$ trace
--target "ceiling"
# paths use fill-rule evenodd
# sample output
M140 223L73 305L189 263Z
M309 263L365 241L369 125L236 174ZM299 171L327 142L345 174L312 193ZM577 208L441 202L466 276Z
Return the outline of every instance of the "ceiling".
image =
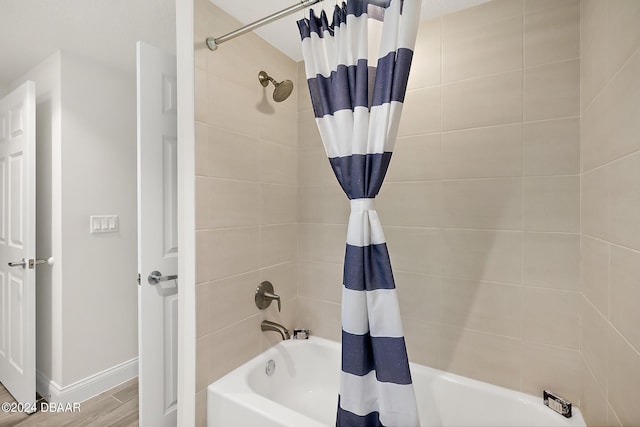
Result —
M170 52L175 52L175 0L0 0L0 87L14 80L58 50L73 52L120 69L133 72L135 68L135 41L143 40Z
M296 22L304 16L304 12L298 12L269 24L255 31L268 42L296 61L302 60L302 56ZM245 25L277 12L297 3L300 0L209 0ZM490 0L422 0L421 20L427 20L489 1ZM337 0L325 0L311 7L317 10L321 8L332 11ZM218 37L222 35L217 33L213 27L209 36Z

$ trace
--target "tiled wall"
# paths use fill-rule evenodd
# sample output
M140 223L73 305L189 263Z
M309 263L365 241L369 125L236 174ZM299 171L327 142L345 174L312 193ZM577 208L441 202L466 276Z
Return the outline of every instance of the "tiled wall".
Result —
M535 394L547 387L581 405L590 425L639 425L640 413L635 399L640 395L639 312L640 216L640 103L640 3L635 0L495 0L484 5L421 24L400 133L387 179L377 202L392 257L410 355L417 362ZM313 329L316 335L340 339L340 285L349 205L330 170L311 112L302 63L296 64L251 33L226 44L212 55L201 41L214 30L219 35L239 25L206 0L196 0L197 288L197 372L198 426L204 423L205 386L277 340L278 336L258 332L263 317ZM291 99L275 105L256 80L259 69L299 82ZM250 297L260 280L272 280L284 299L282 315L273 308L260 313Z
M640 2L633 0L582 0L581 5L581 67L582 233L582 360L581 367L582 389L582 409L590 425L627 426L640 425L640 319L640 162Z
M286 101L276 104L271 97L273 86L264 89L258 81L259 70L265 70L277 80L291 79L295 82L297 75L297 64L253 33L223 44L214 54L204 46L206 36L221 35L241 25L206 0L195 0L196 107L196 195L197 283L196 287L197 353L197 425L204 425L206 396L205 389L208 384L249 359L280 339L276 333L265 334L260 331L260 322L264 318L292 325L296 315L297 181L297 105L296 92ZM276 303L263 312L256 308L253 298L256 287L264 280L271 280L282 299L282 313L278 313Z
M376 202L390 250L411 360L537 395L547 387L577 403L580 399L580 143L579 139L580 7L579 0L498 0L421 24L398 141L386 181ZM307 94L299 94L298 196L298 282L299 324L309 326L317 335L340 339L340 297L341 269L349 207L331 172L314 123ZM303 64L299 64L299 80L304 79Z

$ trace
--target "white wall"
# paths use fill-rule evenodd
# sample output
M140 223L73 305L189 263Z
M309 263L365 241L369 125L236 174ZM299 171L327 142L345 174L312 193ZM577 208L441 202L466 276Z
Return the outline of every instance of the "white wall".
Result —
M68 385L137 356L137 286L136 169L136 96L135 75L125 73L67 53L62 54L62 256L64 261L62 296L62 385ZM119 215L120 231L114 234L89 234L89 216L103 214Z
M136 208L136 145L135 76L65 52L55 54L14 83L13 88L28 79L35 80L38 99L37 113L38 177L37 203L38 207L38 256L45 258L52 254L56 260L53 268L39 267L37 304L39 392L65 400L64 393L73 393L73 400L114 385L108 378L79 393L77 385L92 381L91 377L119 366L120 370L110 377L122 379L122 375L135 375L137 352L137 288L135 278L137 273ZM93 235L89 234L89 215L115 214L120 216L120 231L112 234Z

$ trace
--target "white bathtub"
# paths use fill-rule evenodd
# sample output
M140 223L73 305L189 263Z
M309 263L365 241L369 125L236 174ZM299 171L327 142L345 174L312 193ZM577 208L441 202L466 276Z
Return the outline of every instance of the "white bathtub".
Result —
M340 370L340 344L312 336L309 340L292 340L284 341L263 353L209 386L207 393L207 427L318 427L335 426L335 419ZM493 427L540 426L558 427L565 426L586 426L578 408L573 408L573 418L567 419L543 405L542 398L521 393L416 364L410 364L422 426L489 426ZM265 368L269 360L275 361L275 369L272 375L266 375Z

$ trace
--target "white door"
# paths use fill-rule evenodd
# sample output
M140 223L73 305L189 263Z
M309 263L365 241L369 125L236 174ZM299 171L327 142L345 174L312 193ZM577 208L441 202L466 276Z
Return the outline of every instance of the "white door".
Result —
M36 393L35 360L35 266L33 262L35 252L35 83L27 82L0 101L0 377L0 381L19 403L34 403Z
M177 336L178 281L174 277L178 270L177 205L177 150L176 57L144 43L137 42L138 149L138 264L140 277L139 284L139 414L141 427L175 426L177 422ZM154 275L161 276L154 285L149 277Z

